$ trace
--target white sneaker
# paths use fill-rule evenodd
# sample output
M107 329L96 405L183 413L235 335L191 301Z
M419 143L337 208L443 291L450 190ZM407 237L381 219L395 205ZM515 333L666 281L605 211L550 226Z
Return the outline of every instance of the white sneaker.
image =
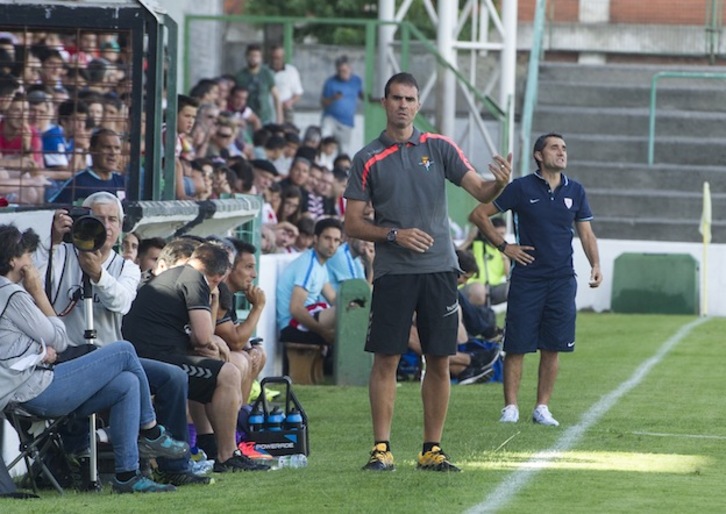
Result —
M502 409L502 413L499 421L503 423L514 423L518 422L519 418L519 413L517 405L511 404L506 406Z
M534 423L549 426L559 426L559 422L555 419L553 417L546 405L538 405L533 412L532 418Z

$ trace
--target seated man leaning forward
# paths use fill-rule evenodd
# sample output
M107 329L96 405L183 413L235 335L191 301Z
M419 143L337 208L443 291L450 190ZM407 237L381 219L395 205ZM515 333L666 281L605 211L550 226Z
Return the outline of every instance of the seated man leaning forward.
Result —
M328 272L325 264L335 253L341 243L342 235L342 223L334 218L324 218L317 222L315 226L313 246L290 263L280 276L277 288L276 309L281 341L299 343L325 345L333 344L335 337L335 309L331 307L335 301L335 292L329 282ZM321 294L327 302L321 300Z
M217 244L203 243L197 247L187 264L168 269L139 289L137 297L130 311L124 318L122 328L123 335L134 344L140 356L174 364L185 370L189 377L189 399L203 404L216 438L217 450L213 471L220 472L269 469L267 465L257 463L242 455L236 447L235 435L238 412L242 404L241 377L238 368L228 362L228 349L224 342L213 334L218 300L211 301L212 292L217 296L218 286L230 271L230 261L227 251Z

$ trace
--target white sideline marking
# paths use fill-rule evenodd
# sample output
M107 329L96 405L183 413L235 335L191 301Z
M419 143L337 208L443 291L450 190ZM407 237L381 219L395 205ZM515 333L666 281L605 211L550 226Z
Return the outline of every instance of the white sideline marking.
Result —
M641 435L657 437L666 437L683 438L706 439L725 440L726 436L711 435L697 434L685 434L665 433L647 432L636 431L630 433L636 435Z
M579 423L568 428L552 447L535 454L516 471L501 481L500 485L496 488L479 504L469 509L467 513L481 513L494 512L505 507L528 482L542 469L546 468L548 463L560 457L563 453L577 444L587 430L595 424L626 394L639 385L652 369L694 328L705 322L708 318L700 317L695 320L683 326L660 347L658 351L639 366L630 378L623 382L615 389L603 397L588 410L582 417Z

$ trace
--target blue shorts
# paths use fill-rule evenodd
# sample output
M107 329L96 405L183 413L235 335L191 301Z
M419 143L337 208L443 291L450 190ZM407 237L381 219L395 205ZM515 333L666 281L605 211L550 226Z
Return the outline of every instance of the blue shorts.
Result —
M505 352L515 354L533 353L540 349L559 352L570 352L574 350L576 309L575 299L577 287L576 277L571 276L561 278L537 280L512 278L508 295L507 312L503 348Z
M455 355L457 347L458 310L458 300L456 284L456 272L447 272L420 274L386 275L374 280L368 336L365 348L367 352L393 355L406 353L414 312L417 316L417 327L424 355L440 356Z

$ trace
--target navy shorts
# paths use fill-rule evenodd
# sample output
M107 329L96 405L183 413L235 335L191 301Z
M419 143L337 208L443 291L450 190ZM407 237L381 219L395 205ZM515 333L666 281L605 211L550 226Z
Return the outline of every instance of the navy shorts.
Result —
M540 349L559 352L570 352L574 350L576 309L575 299L577 287L576 277L572 276L562 278L538 280L512 278L509 290L503 348L505 352L516 354L533 353Z
M458 300L456 282L456 272L395 275L384 275L374 281L368 335L365 351L391 355L402 354L407 351L409 335L414 313L424 355L442 356L455 355L457 347L458 310Z

